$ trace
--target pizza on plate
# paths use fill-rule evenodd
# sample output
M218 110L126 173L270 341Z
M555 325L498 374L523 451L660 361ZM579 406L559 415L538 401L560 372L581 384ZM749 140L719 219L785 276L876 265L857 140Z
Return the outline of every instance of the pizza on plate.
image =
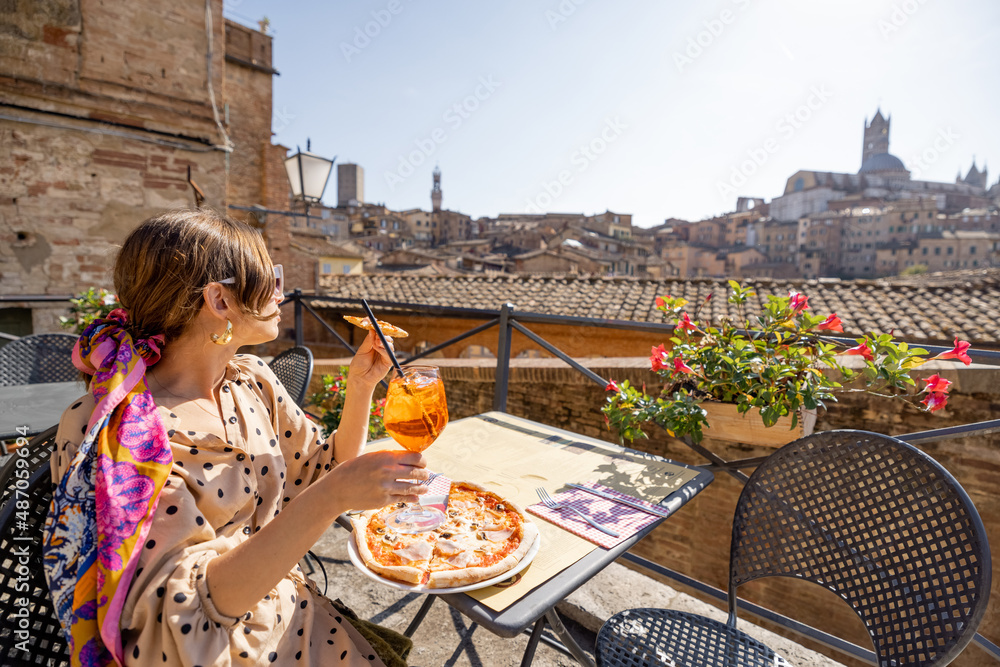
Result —
M385 335L400 338L406 337L409 335L407 331L401 328L384 321L376 320L380 328ZM354 325L367 330L374 330L369 317L347 316L343 316L345 320Z
M513 569L525 556L538 536L538 529L517 506L489 490L470 482L452 482L447 507L447 520L434 530L412 534L400 534L387 525L385 517L398 509L400 505L392 505L352 517L355 538L361 560L372 571L389 579L433 589L460 587L485 581Z

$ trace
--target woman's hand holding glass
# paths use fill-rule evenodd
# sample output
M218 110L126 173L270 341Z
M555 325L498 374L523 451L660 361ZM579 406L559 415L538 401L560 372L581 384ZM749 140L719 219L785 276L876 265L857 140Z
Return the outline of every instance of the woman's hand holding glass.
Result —
M430 476L423 456L416 452L392 450L367 453L339 465L333 471L337 480L338 492L351 510L377 509L391 504L418 502L419 496L428 490L421 482Z

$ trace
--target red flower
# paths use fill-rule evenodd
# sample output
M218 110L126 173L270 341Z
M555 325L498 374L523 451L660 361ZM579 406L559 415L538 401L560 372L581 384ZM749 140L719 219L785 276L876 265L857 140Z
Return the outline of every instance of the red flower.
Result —
M610 391L619 392L620 390L618 384L614 380L610 380L606 387L606 391Z
M926 385L923 391L930 393L939 393L946 394L949 390L952 382L939 376L938 374L935 374L923 380L926 384Z
M661 297L657 296L655 300L655 304L657 308L661 309L666 307L666 302L664 298L665 297ZM669 294L668 297L669 299Z
M860 355L867 361L872 361L875 357L865 341L858 346L848 349L843 353L847 355Z
M807 309L808 309L808 296L794 291L789 291L790 305L794 314L798 314Z
M693 369L686 365L680 357L676 357L674 360L674 371L683 373L688 374L694 374L695 372Z
M931 412L944 408L946 406L948 395L942 392L933 392L928 394L926 398L921 403L925 405Z
M843 328L841 319L834 313L833 313L817 326L817 330L826 330L843 333Z
M681 320L678 323L676 327L684 331L692 331L697 329L697 326L691 322L689 315L686 312L682 314Z
M955 341L955 345L953 349L947 352L941 353L932 359L959 359L966 365L971 365L971 359L967 354L967 352L970 347L970 343L965 341L960 341L956 336Z
M657 347L652 347L650 359L653 371L667 370L669 368L666 364L668 354L663 344L661 344Z

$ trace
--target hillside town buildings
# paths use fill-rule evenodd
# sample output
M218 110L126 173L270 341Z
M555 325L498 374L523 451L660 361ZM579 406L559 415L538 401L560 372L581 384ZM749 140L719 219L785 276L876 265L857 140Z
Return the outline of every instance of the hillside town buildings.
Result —
M290 149L274 143L272 39L265 31L222 18L223 0L187 0L152 0L125 6L87 3L72 11L20 10L10 15L18 28L0 35L0 295L72 295L93 286L109 287L108 260L116 243L140 220L168 208L205 205L225 210L260 229L276 262L284 263L288 283L310 292L336 276L378 273L437 275L490 274L557 274L651 278L874 278L898 274L1000 267L1000 182L990 184L988 169L975 163L952 184L920 180L889 150L891 119L878 112L864 123L861 163L857 174L797 170L776 198L739 197L732 212L699 221L669 219L652 228L634 227L630 213L516 212L481 218L447 208L441 168L430 173L429 206L399 210L366 199L362 161L337 164L326 199L337 204L304 206L292 200L283 162ZM65 303L11 302L0 313L0 331L54 330Z

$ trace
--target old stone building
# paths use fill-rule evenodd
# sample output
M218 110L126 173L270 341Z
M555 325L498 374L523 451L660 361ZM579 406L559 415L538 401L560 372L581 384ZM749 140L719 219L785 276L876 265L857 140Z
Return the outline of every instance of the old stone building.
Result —
M974 163L965 179L959 175L955 183L943 183L916 179L898 157L889 152L891 117L885 118L879 109L870 122L865 121L862 149L862 161L857 174L801 170L788 177L783 194L770 202L770 213L776 220L791 221L828 210L831 201L849 198L876 198L888 200L921 196L935 197L940 210L954 212L965 208L987 206L1000 193L1000 183L988 190L987 171L980 172ZM926 151L939 152L951 145L957 137L949 128L941 129Z
M271 144L271 37L223 19L223 0L189 0L151 0L140 3L82 3L77 0L44 0L15 4L17 9L0 14L0 181L0 293L6 295L70 295L91 286L111 286L107 272L115 246L140 220L169 208L193 206L203 195L205 204L225 211L230 204L288 207L288 185L280 166L285 149ZM68 304L7 303L6 319L22 320L20 330L42 331L58 329L57 318ZM282 220L259 220L276 252L287 246L287 232L281 233Z

